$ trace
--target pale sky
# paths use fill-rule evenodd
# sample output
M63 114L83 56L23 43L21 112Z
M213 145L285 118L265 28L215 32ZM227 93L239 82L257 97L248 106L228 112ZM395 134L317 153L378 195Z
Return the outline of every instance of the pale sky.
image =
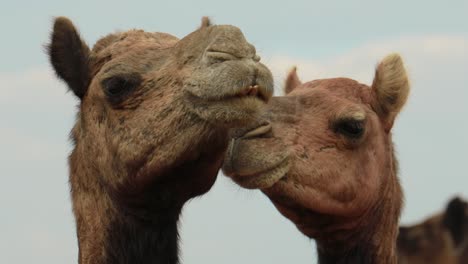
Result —
M68 135L73 123L77 101L54 76L43 51L51 30L53 17L63 15L72 19L90 46L100 37L115 31L136 28L170 33L182 37L199 26L201 16L209 15L216 24L231 24L240 27L250 42L255 45L264 62L273 70L278 92L287 70L295 64L303 81L321 78L345 76L370 84L377 62L390 52L399 52L405 61L412 84L409 102L395 124L394 138L401 167L400 175L406 199L402 223L414 223L444 207L448 199L457 194L468 198L468 67L468 1L390 1L383 3L376 1L329 1L325 4L321 1L225 1L166 1L162 3L154 1L131 1L35 1L30 3L15 1L3 2L0 9L1 50L0 58L0 263L20 263L53 264L77 262L77 244L69 194L67 156L71 148ZM266 197L258 192L240 189L220 174L216 184L208 194L192 201L185 207L180 225L183 263L227 264L250 263L315 263L314 244L298 232L292 224L277 213Z

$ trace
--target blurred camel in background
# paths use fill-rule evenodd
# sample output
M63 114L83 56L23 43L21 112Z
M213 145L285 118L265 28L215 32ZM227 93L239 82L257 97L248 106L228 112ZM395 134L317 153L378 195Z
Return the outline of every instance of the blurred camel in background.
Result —
M468 203L457 196L451 200L443 212L436 214L420 223L412 226L401 226L397 242L397 247L399 258L399 263L404 264L468 264Z

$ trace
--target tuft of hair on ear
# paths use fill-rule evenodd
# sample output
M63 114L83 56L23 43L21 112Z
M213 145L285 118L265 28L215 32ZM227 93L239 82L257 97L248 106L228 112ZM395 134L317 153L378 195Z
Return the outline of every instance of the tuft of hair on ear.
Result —
M299 78L297 74L297 67L295 66L293 66L289 72L286 78L284 86L284 90L285 94L288 94L289 93L297 87L301 85L302 83Z
M464 228L468 228L466 211L467 203L462 200L458 197L456 197L451 200L447 206L446 210L443 217L443 222L444 226L448 229L454 242L455 246L458 246L464 239Z
M205 16L201 18L203 19L202 20L200 28L205 28L211 26L212 24L209 17Z
M54 22L53 31L51 35L51 41L47 48L50 61L58 77L63 80L78 98L82 99L86 92L90 80L89 59L90 49L81 38L78 32L71 21L65 17L57 17Z
M394 120L406 102L409 94L410 87L409 82L404 64L399 54L394 53L385 57L377 66L373 82L372 87L376 100L375 109L380 116L380 117L384 119L386 127L384 128L388 131L392 128Z

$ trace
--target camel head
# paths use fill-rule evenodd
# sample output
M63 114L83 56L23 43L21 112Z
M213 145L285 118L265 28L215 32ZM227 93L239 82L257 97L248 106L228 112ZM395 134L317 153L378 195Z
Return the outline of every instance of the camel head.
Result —
M468 203L457 197L451 200L444 211L429 218L418 224L410 226L400 226L397 242L397 247L399 258L399 263L403 264L407 263L416 264L422 263L447 264L467 263L468 259Z
M138 189L150 182L158 181L169 182L175 186L176 178L167 179L164 175L178 175L180 181L187 174L202 175L186 179L189 197L205 192L213 183L222 159L227 142L226 134L229 128L247 124L256 118L261 109L272 94L272 77L270 71L260 62L254 47L248 43L238 28L226 25L211 25L205 18L200 28L181 39L165 33L152 33L136 30L112 34L100 39L91 50L81 38L71 21L66 18L56 18L48 50L51 62L58 76L80 100L79 115L71 135L76 145L71 158L71 173L86 170L99 170L100 180L104 186L121 187ZM78 164L87 164L86 168L79 168Z
M351 237L355 238L364 226L368 227L376 216L385 213L395 227L391 236L396 237L398 219L402 196L396 173L397 168L393 153L391 131L395 118L405 103L409 92L409 86L403 63L399 55L393 54L383 59L377 67L373 83L371 87L346 78L323 79L302 83L296 75L296 69L292 70L286 80L285 89L286 95L272 98L265 113L256 124L233 132L232 138L223 167L223 172L244 188L259 188L265 193L283 215L293 221L301 232L324 243L345 241Z

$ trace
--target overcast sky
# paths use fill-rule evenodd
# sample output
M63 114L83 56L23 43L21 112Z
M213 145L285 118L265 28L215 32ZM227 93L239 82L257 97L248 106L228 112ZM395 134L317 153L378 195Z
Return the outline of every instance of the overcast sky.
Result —
M232 24L241 28L249 41L256 46L263 60L273 71L278 92L287 70L295 64L303 81L319 78L346 76L368 84L372 81L375 64L389 52L400 52L405 60L412 84L409 102L395 124L394 137L401 166L401 181L405 191L406 204L402 217L402 223L414 223L443 208L448 199L457 193L468 199L468 30L468 1L433 2L427 1L348 1L289 1L264 1L238 0L225 3L221 1L160 2L156 1L80 1L62 1L35 1L31 4L20 1L6 1L0 8L0 209L0 263L17 263L56 264L77 262L77 247L69 194L67 164L66 158L71 148L67 135L73 123L77 101L54 76L43 51L43 44L47 42L54 16L70 16L90 46L99 38L114 31L134 28L166 32L182 37L197 28L203 15L209 15L216 24ZM299 233L292 224L279 215L267 199L257 191L244 191L220 175L213 189L206 195L190 202L184 209L181 225L183 263L229 264L246 263L316 263L313 243Z

